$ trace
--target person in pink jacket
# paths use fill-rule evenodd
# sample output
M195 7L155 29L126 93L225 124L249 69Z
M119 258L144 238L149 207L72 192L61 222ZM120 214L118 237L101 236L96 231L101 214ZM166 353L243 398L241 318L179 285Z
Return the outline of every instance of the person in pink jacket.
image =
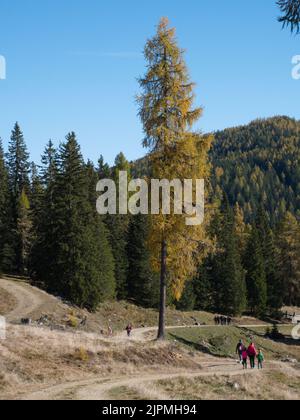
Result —
M247 370L248 366L248 353L246 347L244 347L243 350L242 355L242 359L243 369L246 370Z
M250 360L250 363L251 369L255 369L255 362L257 354L256 347L255 349L255 344L252 342L248 348L247 352Z

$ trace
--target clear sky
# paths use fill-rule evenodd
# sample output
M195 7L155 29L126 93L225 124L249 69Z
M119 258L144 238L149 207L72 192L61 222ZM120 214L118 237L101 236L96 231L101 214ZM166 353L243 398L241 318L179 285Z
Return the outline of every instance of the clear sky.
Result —
M18 121L22 127L32 160L38 161L48 139L52 138L57 145L71 129L77 133L85 157L96 161L99 155L103 154L106 160L112 163L116 154L123 151L130 160L142 156L144 152L141 146L142 132L134 99L139 90L136 78L144 73L145 65L142 52L146 39L153 35L160 17L168 16L172 24L177 27L177 34L180 45L187 50L186 57L192 80L197 83L197 103L205 108L204 116L197 127L206 132L246 123L256 118L285 114L300 119L300 81L291 79L292 57L300 53L300 38L282 30L276 19L279 13L274 0L152 0L148 1L134 0L0 0L1 9L0 38L0 55L5 57L7 64L7 80L0 80L0 134L6 147L14 121Z

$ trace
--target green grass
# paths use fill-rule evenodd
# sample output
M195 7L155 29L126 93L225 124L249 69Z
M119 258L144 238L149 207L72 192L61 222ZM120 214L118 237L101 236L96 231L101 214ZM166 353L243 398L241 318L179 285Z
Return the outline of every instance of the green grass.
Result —
M218 357L236 357L235 352L237 343L241 339L244 341L245 345L249 343L253 340L258 348L262 349L267 359L281 359L287 356L300 360L300 342L292 340L288 335L286 342L279 342L264 338L265 328L256 328L220 327L210 327L208 328L190 328L174 330L168 330L168 336L169 340L174 340L186 346L191 347L195 350L205 352ZM292 328L290 328L289 335Z

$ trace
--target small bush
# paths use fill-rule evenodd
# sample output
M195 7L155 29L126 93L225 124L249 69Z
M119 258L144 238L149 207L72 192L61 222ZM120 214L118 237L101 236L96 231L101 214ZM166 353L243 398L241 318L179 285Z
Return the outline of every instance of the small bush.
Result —
M89 355L86 349L85 349L81 347L81 348L75 350L74 358L78 361L85 362L89 361Z
M280 340L284 339L284 335L280 333L278 328L277 324L274 324L271 331L270 328L267 328L265 335L265 337L269 338L273 340Z
M78 319L75 316L71 315L70 314L68 321L68 326L72 327L73 328L77 328L79 323Z

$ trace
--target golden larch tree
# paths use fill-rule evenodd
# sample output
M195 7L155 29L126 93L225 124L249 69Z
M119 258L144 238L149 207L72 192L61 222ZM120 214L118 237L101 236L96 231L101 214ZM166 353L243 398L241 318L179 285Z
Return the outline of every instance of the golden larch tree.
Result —
M194 84L190 82L188 71L183 57L184 51L178 47L174 29L169 27L168 19L164 18L159 23L157 34L147 42L144 53L147 64L147 71L145 76L139 80L142 92L138 99L141 120L143 124L145 136L143 143L144 147L148 148L152 178L160 180L165 179L171 181L175 179L186 180L193 180L194 198L196 180L208 178L210 170L208 162L208 152L213 138L192 131L193 124L202 116L202 108L193 108L194 98ZM176 193L173 187L170 194L171 210L170 214L164 214L160 205L159 214L151 215L151 225L149 243L154 267L160 272L160 309L158 339L165 339L165 313L167 297L167 287L170 286L175 298L179 300L182 294L186 281L192 279L203 256L207 247L205 228L205 223L195 226L186 226L186 208L183 204L182 215L175 211L175 203ZM208 218L206 213L206 223Z

